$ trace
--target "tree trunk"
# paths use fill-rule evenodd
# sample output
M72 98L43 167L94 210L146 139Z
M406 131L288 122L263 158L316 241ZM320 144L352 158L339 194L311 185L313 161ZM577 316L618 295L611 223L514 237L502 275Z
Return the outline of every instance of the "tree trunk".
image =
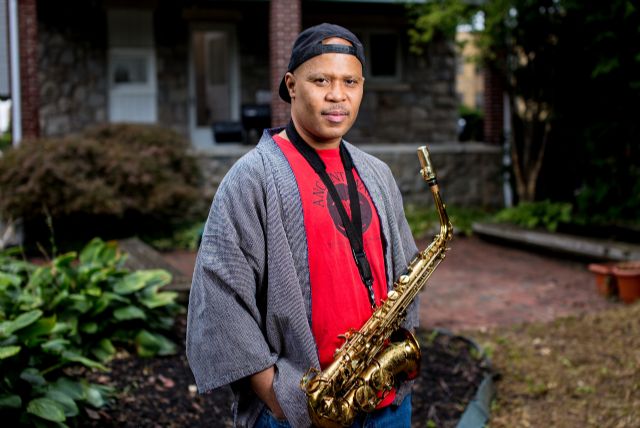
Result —
M535 201L537 182L542 165L550 131L550 123L548 119L542 119L543 113L542 108L537 102L526 106L522 113L517 111L515 101L511 95L509 99L512 113L512 119L511 156L518 200L524 202L531 202ZM545 114L546 118L550 116Z

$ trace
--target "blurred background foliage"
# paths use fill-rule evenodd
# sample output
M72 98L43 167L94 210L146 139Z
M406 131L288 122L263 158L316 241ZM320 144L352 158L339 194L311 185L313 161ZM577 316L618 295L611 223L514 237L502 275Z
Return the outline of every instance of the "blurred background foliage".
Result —
M199 185L200 175L197 162L188 152L189 143L175 132L160 127L137 125L109 125L90 129L80 135L24 141L18 148L6 151L0 162L0 217L7 219L21 218L24 223L26 247L49 242L53 235L58 246L72 250L75 244L82 244L97 235L105 239L121 238L135 235L153 237L170 235L205 217L208 203L200 197Z
M525 202L540 201L565 202L573 205L572 219L582 224L611 225L640 228L640 125L637 119L640 108L640 16L637 3L629 0L614 0L607 2L585 2L577 0L491 0L485 1L442 0L408 7L414 23L409 35L416 52L435 37L442 35L452 38L459 25L482 21L483 26L474 26L482 53L478 61L499 75L508 95L511 109L511 135L504 136L509 139L517 200Z

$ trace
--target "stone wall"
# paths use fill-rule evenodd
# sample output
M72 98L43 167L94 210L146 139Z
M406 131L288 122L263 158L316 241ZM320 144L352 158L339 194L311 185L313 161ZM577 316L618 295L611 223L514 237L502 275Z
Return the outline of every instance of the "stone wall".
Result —
M458 117L457 107L458 103L455 93L455 53L452 45L444 41L433 42L420 57L408 52L408 46L404 43L403 62L404 74L401 81L396 83L385 83L365 82L365 92L357 123L347 136L347 140L359 143L386 143L430 141L439 143L457 140L456 122Z
M188 58L189 54L188 47L189 30L185 21L175 18L181 15L181 7L173 3L168 3L157 9L154 14L154 39L156 54L156 64L158 97L157 101L158 113L158 123L171 128L185 137L189 135L189 79Z
M58 136L81 130L87 126L107 121L107 110L106 50L106 18L103 11L78 1L65 4L58 2L38 2L38 79L40 91L39 119L41 136Z
M433 165L436 171L444 201L450 206L471 207L498 208L502 206L501 159L501 149L493 145L477 143L443 143L428 145ZM418 144L399 143L399 144L361 145L360 148L386 162L390 167L406 202L421 205L431 205L433 201L427 185L419 174L420 166L416 151ZM204 176L203 197L210 200L214 194L217 187L232 164L251 148L240 146L217 146L206 152L198 152L198 156Z

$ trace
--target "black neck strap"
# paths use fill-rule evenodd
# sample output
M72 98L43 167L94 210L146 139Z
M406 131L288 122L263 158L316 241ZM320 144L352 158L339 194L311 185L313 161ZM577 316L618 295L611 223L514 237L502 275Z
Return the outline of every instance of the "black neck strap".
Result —
M375 308L375 298L373 290L373 275L366 254L364 250L360 201L354 176L352 159L343 142L339 146L341 160L344 168L347 181L351 218L347 214L336 188L326 171L326 166L316 151L300 136L291 119L286 128L287 135L294 146L301 154L322 180L330 195L337 209L351 247L353 256L362 281L366 288L371 306Z

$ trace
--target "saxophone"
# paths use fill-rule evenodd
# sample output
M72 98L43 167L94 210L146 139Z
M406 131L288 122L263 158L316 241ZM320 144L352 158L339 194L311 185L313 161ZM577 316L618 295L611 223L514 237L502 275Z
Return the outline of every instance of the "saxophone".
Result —
M360 412L372 412L392 389L397 377L412 379L418 376L421 357L419 345L414 335L400 327L406 316L407 309L422 289L433 272L445 256L447 242L453 237L453 229L440 194L435 174L426 145L417 149L421 168L420 173L430 188L439 215L440 231L426 249L418 254L407 267L406 273L398 278L384 303L376 309L360 330L345 332L345 342L335 353L333 362L323 371L312 368L301 379L301 387L306 394L309 414L314 426L323 427L333 427L350 426Z

